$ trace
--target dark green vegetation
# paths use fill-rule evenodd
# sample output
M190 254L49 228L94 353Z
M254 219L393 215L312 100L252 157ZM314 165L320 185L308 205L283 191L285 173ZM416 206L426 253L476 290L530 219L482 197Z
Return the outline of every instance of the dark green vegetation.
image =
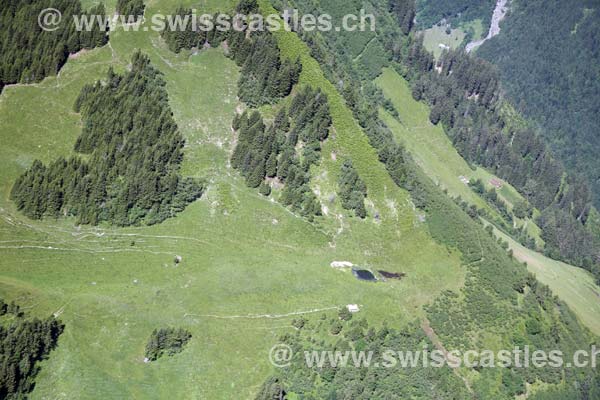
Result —
M133 16L137 17L143 15L145 6L144 5L143 0L118 0L116 6L117 11L120 15L129 16Z
M477 55L493 63L498 67L503 84L508 96L521 112L537 124L542 135L557 156L572 173L582 174L590 186L596 207L600 207L600 161L597 156L597 150L600 145L600 120L598 116L600 109L600 54L597 49L600 38L600 8L597 1L587 0L562 1L558 0L516 0L511 2L511 11L503 23L501 34L487 42L477 51Z
M398 23L404 34L407 36L413 27L416 12L415 7L415 3L412 1L405 1L389 0L389 5L391 13L395 16Z
M162 74L152 67L148 58L140 53L133 55L131 71L123 76L115 74L110 68L105 83L99 82L84 87L75 104L75 111L80 112L85 126L75 145L75 151L87 157L73 156L68 159L59 158L48 166L37 160L14 184L11 195L18 208L31 218L39 219L45 216L75 215L80 223L95 225L106 220L120 226L158 223L184 209L186 205L200 197L202 193L202 184L194 179L180 177L179 170L183 157L184 141L172 116Z
M304 398L317 399L468 399L470 394L459 376L453 373L452 369L446 366L442 368L424 368L421 361L414 367L403 368L398 361L398 357L386 352L392 349L422 349L425 345L434 350L434 346L417 324L411 324L399 330L387 326L377 327L370 326L365 319L354 319L350 321L330 319L323 315L322 319L307 322L297 334L288 334L280 338L281 342L290 346L295 350L290 367L281 369L279 374L266 381L256 399L261 400ZM367 352L372 352L369 367L355 367L349 351L365 351L364 363L368 359ZM317 357L313 358L314 365L308 368L304 352L312 354L313 350ZM337 356L332 355L332 360L325 355L325 351L337 352ZM344 357L348 357L346 366L342 366ZM336 332L334 337L330 336L331 331Z
M459 153L468 161L485 167L512 184L524 196L526 200L542 212L539 222L548 255L588 269L600 278L600 238L590 232L588 217L592 208L590 190L585 182L577 176L567 175L561 163L553 157L550 150L531 128L525 124L516 122L517 117L508 112L509 106L500 99L500 89L498 77L493 66L485 61L470 57L461 51L451 51L443 54L436 70L428 60L432 56L416 48L409 53L415 57L408 59L409 69L408 75L413 86L413 96L417 99L423 99L432 105L430 118L433 123L441 122Z
M42 320L35 318L29 318L21 311L19 306L13 303L7 304L0 298L0 399L23 399L34 388L34 379L39 371L39 362L47 358L49 354L56 346L58 338L64 330L64 324L52 317Z
M310 178L310 168L321 160L321 142L328 137L331 120L327 98L320 90L315 91L310 88L305 88L295 95L288 110L285 106L280 109L273 124L267 127L259 112L254 112L250 115L246 112L240 116L236 116L233 122L233 128L238 134L238 143L231 157L231 165L245 176L247 185L253 188L261 187L261 194L270 195L270 189L264 180L277 178L284 186L279 200L286 206L291 206L294 211L312 220L316 216L321 215L321 205L309 186ZM297 150L298 143L302 143L302 150Z
M80 15L84 13L78 0L3 0L0 9L0 80L0 93L5 85L17 83L31 83L40 81L47 76L57 74L68 58L69 54L75 53L82 49L89 49L106 44L108 40L107 34L96 25L90 32L77 32L72 15ZM61 11L64 22L54 32L45 32L38 27L38 17L41 11L50 7ZM89 10L89 15L105 15L104 6L101 4Z
M303 35L316 58L324 57L322 63L331 82L339 83L348 105L365 131L396 184L409 190L415 206L426 213L426 221L430 234L441 243L460 251L469 276L461 293L447 292L427 308L430 323L446 346L467 349L476 347L485 348L493 343L528 345L537 349L561 348L567 355L590 345L592 337L579 323L573 313L544 286L540 285L506 250L506 244L500 245L474 214L470 216L430 181L398 144L378 116L377 107L389 109L389 105L378 92L370 87L369 74L360 68L354 68L347 51L340 51L337 40L323 35ZM432 106L431 119L434 123L443 123L449 134L455 141L467 159L485 165L510 181L527 183L550 186L549 191L528 192L525 199L545 210L551 206L562 208L573 222L589 208L589 200L573 178L567 178L569 185L561 185L563 170L536 136L513 125L511 120L505 120L498 93L499 85L498 77L489 64L457 52L446 54L439 65L440 72L435 71L432 57L423 48L419 40L404 37L401 32L396 32L393 42L404 44L400 48L386 42L393 28L384 24L381 35L382 47L390 50L386 60L413 81L415 98L427 100ZM565 379L570 384L588 388L595 378L591 370L545 369L530 370L526 375L511 369L484 369L476 371L472 391L480 398L512 398L526 391L525 383L542 382L559 385ZM270 379L265 386L286 392L308 393L307 382L324 388L316 397L354 389L365 398L370 398L369 390L373 387L364 384L364 371L356 371L356 377L342 374L336 383L336 376L316 377L299 365L291 374ZM332 335L340 332L340 324L336 323L327 329ZM322 10L341 5L322 2ZM512 137L517 146L509 146L505 136ZM585 251L593 253L595 247L589 246ZM327 48L334 55L327 60ZM315 6L307 4L305 12ZM580 222L579 228L582 232L585 228Z
M165 328L155 329L152 333L145 349L145 357L150 361L155 361L165 354L171 356L181 352L192 337L192 334L187 330L180 328L177 329L169 327L171 328Z
M240 79L238 83L238 97L248 105L254 107L274 103L290 94L293 86L297 83L301 68L299 60L292 61L287 59L283 60L280 55L280 50L273 35L267 31L247 35L247 31L237 30L222 31L215 29L208 31L200 26L194 27L191 21L192 10L179 8L175 14L188 18L184 30L175 30L165 29L162 35L171 50L178 53L183 49L201 48L206 45L217 46L225 41L233 59L242 69ZM239 3L237 10L245 15L258 12L256 1L249 0Z
M455 26L481 18L485 31L489 28L495 3L495 0L417 0L417 24L422 28L426 29L438 23L443 19Z
M499 198L495 188L491 188L488 190L486 190L484 185L481 180L478 179L470 182L469 185L475 192L491 204L499 213L503 219L510 223L511 227L513 222L513 217L508 208L506 204L503 200ZM531 211L528 215L524 215L527 213L523 209L522 204L519 209L521 217L519 218L523 218L526 216L531 217Z
M351 161L347 159L342 166L339 181L339 194L342 206L348 210L354 210L357 217L365 218L367 214L364 202L365 198L367 195L367 188L364 182L360 178L353 166Z
M402 61L403 66L396 69L411 81L414 99L427 101L432 107L430 118L433 123L441 122L459 153L468 161L482 166L511 183L525 198L527 202L542 212L538 222L542 231L541 237L546 242L545 253L549 256L583 267L592 272L600 279L600 236L595 232L594 221L588 221L592 205L593 197L586 180L575 174L567 175L564 167L553 155L535 129L513 112L511 106L500 97L500 75L492 64L468 56L461 51L447 51L434 66L431 55L424 51L417 40L409 49L408 57ZM529 58L534 52L521 48L515 52L531 61L522 71L530 79L539 79L529 74L533 67L555 72L552 63L539 62L541 55ZM521 18L522 41L532 46L534 42L526 34L531 19ZM528 87L527 93L541 103L554 96L541 94L532 87ZM546 34L540 41L567 52L568 45L550 40ZM559 146L564 151L590 149L594 147L573 144ZM586 50L573 46L589 55L595 54L589 47L593 41L593 35L586 34ZM592 96L578 96L586 90L596 93L592 88L577 90L577 98L588 97L595 106L598 102ZM535 82L560 82L559 77L549 75ZM535 30L541 34L549 28L543 24L537 24ZM553 13L554 7L538 5L547 13ZM582 74L561 71L556 73L578 77ZM543 83L544 90L552 90L556 86ZM506 66L504 75L513 74L513 69ZM554 117L572 127L567 118ZM565 26L560 18L554 15L556 23ZM557 115L546 108L543 115ZM496 58L503 52L498 49L493 49ZM505 47L512 47L512 40L506 40ZM551 108L557 101L547 101L547 106ZM588 111L585 115L594 116L596 111ZM561 5L563 11L570 7L566 3ZM560 54L573 60L577 57ZM572 61L579 68L584 64ZM594 12L588 11L585 16L592 16ZM580 115L572 110L570 116ZM598 78L585 81L597 82ZM591 61L585 65L598 64Z

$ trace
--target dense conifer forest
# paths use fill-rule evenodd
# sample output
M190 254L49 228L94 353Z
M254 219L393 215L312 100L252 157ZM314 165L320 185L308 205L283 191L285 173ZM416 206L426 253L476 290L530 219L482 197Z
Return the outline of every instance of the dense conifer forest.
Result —
M48 357L49 353L56 347L58 338L63 331L64 327L60 321L52 317L42 320L26 317L17 304L13 303L7 304L0 298L0 399L24 399L34 386L34 379L39 371L38 363Z
M0 34L0 93L5 85L17 83L31 83L40 81L47 76L57 74L67 60L68 56L83 49L89 49L107 44L108 34L95 25L91 31L77 32L72 16L84 14L79 0L3 0L0 6L0 24L2 28ZM61 12L64 23L60 24L55 31L49 32L43 31L38 25L38 17L41 11L52 6ZM88 10L88 15L105 15L104 5L100 4Z
M292 210L311 220L316 216L321 215L321 205L309 186L310 176L310 167L318 163L321 157L321 142L328 137L331 120L327 98L321 91L307 87L299 91L294 97L289 107L281 107L272 125L266 126L260 114L256 111L250 114L246 112L234 119L233 128L238 134L238 142L231 158L231 165L245 176L248 187L259 188L263 195L269 195L271 190L266 180L284 185L279 201L287 206L291 206ZM301 151L297 148L301 142Z
M170 108L162 74L152 67L148 58L140 53L135 53L132 58L131 70L124 75L115 74L111 68L104 80L84 87L75 104L75 111L82 113L83 129L75 145L75 151L79 154L66 159L60 158L47 166L37 160L15 183L10 195L19 209L31 218L39 219L45 216L56 217L63 215L77 216L79 223L94 225L105 221L121 226L140 224L155 224L180 212L190 203L201 196L203 184L194 179L181 177L179 171L183 156L184 139L179 132Z
M558 0L516 0L511 2L509 14L503 22L501 34L486 43L477 51L477 55L495 64L498 68L502 82L508 96L519 111L536 122L540 127L541 133L554 152L571 172L582 174L591 188L596 207L600 207L600 162L597 156L597 150L600 145L600 119L598 115L600 111L600 55L597 48L600 38L600 6L597 1L589 0L562 1Z

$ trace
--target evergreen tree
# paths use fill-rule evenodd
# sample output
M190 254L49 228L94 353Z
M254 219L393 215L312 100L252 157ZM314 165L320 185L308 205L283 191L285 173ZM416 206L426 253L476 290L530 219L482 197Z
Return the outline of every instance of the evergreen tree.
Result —
M181 328L160 328L153 331L146 346L145 357L150 361L154 361L166 354L170 356L181 352L192 337L190 332Z
M46 77L57 73L67 61L69 54L75 53L81 50L102 46L108 42L107 31L100 29L99 24L93 24L91 31L80 31L76 29L73 16L90 15L105 15L105 10L102 4L97 5L85 13L78 0L3 0L0 10L0 24L2 28L0 34L0 92L6 84L39 82ZM61 12L63 22L59 25L55 31L47 32L38 28L38 17L42 11L48 8L54 8Z
M144 5L143 0L117 0L116 10L120 15L129 16L133 16L138 17L143 15L145 6Z
M59 158L47 167L37 160L13 185L11 196L18 208L31 218L39 219L45 216L72 215L77 216L80 223L91 224L107 221L120 226L158 223L182 210L202 195L202 182L189 178L180 178L179 171L183 156L184 141L172 116L162 75L150 65L149 59L138 52L133 56L131 72L119 77L109 69L106 86L99 82L83 88L74 108L81 112L84 123L82 132L75 144L75 151L88 155L89 161L84 161L77 154L69 159Z
M367 190L366 186L357 173L352 164L351 160L346 160L342 166L339 181L339 189L338 193L343 207L349 210L354 210L356 215L361 218L365 218L367 213L364 203L364 200L367 194Z

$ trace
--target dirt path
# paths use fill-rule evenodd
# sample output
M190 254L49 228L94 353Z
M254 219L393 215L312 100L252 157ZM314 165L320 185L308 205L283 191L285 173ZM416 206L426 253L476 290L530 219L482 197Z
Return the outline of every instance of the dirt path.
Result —
M300 315L310 314L320 312L337 309L340 307L334 306L335 307L330 307L307 310L288 313L282 314L258 314L236 315L223 315L203 314L205 315L197 314L192 314L186 313L183 318L190 317L215 318L216 319L277 319Z
M488 34L486 38L468 43L466 47L466 52L469 53L473 50L480 46L488 40L499 34L501 30L499 25L501 21L505 18L507 11L507 6L508 0L497 0L495 8L493 12L492 19L490 27Z
M440 351L443 353L449 367L453 370L454 374L464 382L465 386L470 393L473 394L473 391L468 380L463 376L459 372L457 368L460 366L460 360L448 352L435 332L431 326L429 320L425 319L421 324L422 329L426 335L431 341L438 351Z

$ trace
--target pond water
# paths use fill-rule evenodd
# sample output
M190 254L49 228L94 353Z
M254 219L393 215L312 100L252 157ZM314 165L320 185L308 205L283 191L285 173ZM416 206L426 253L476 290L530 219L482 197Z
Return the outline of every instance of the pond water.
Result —
M360 280L371 281L377 281L376 277L375 277L371 271L367 270L353 269L352 271L354 276L358 279Z

